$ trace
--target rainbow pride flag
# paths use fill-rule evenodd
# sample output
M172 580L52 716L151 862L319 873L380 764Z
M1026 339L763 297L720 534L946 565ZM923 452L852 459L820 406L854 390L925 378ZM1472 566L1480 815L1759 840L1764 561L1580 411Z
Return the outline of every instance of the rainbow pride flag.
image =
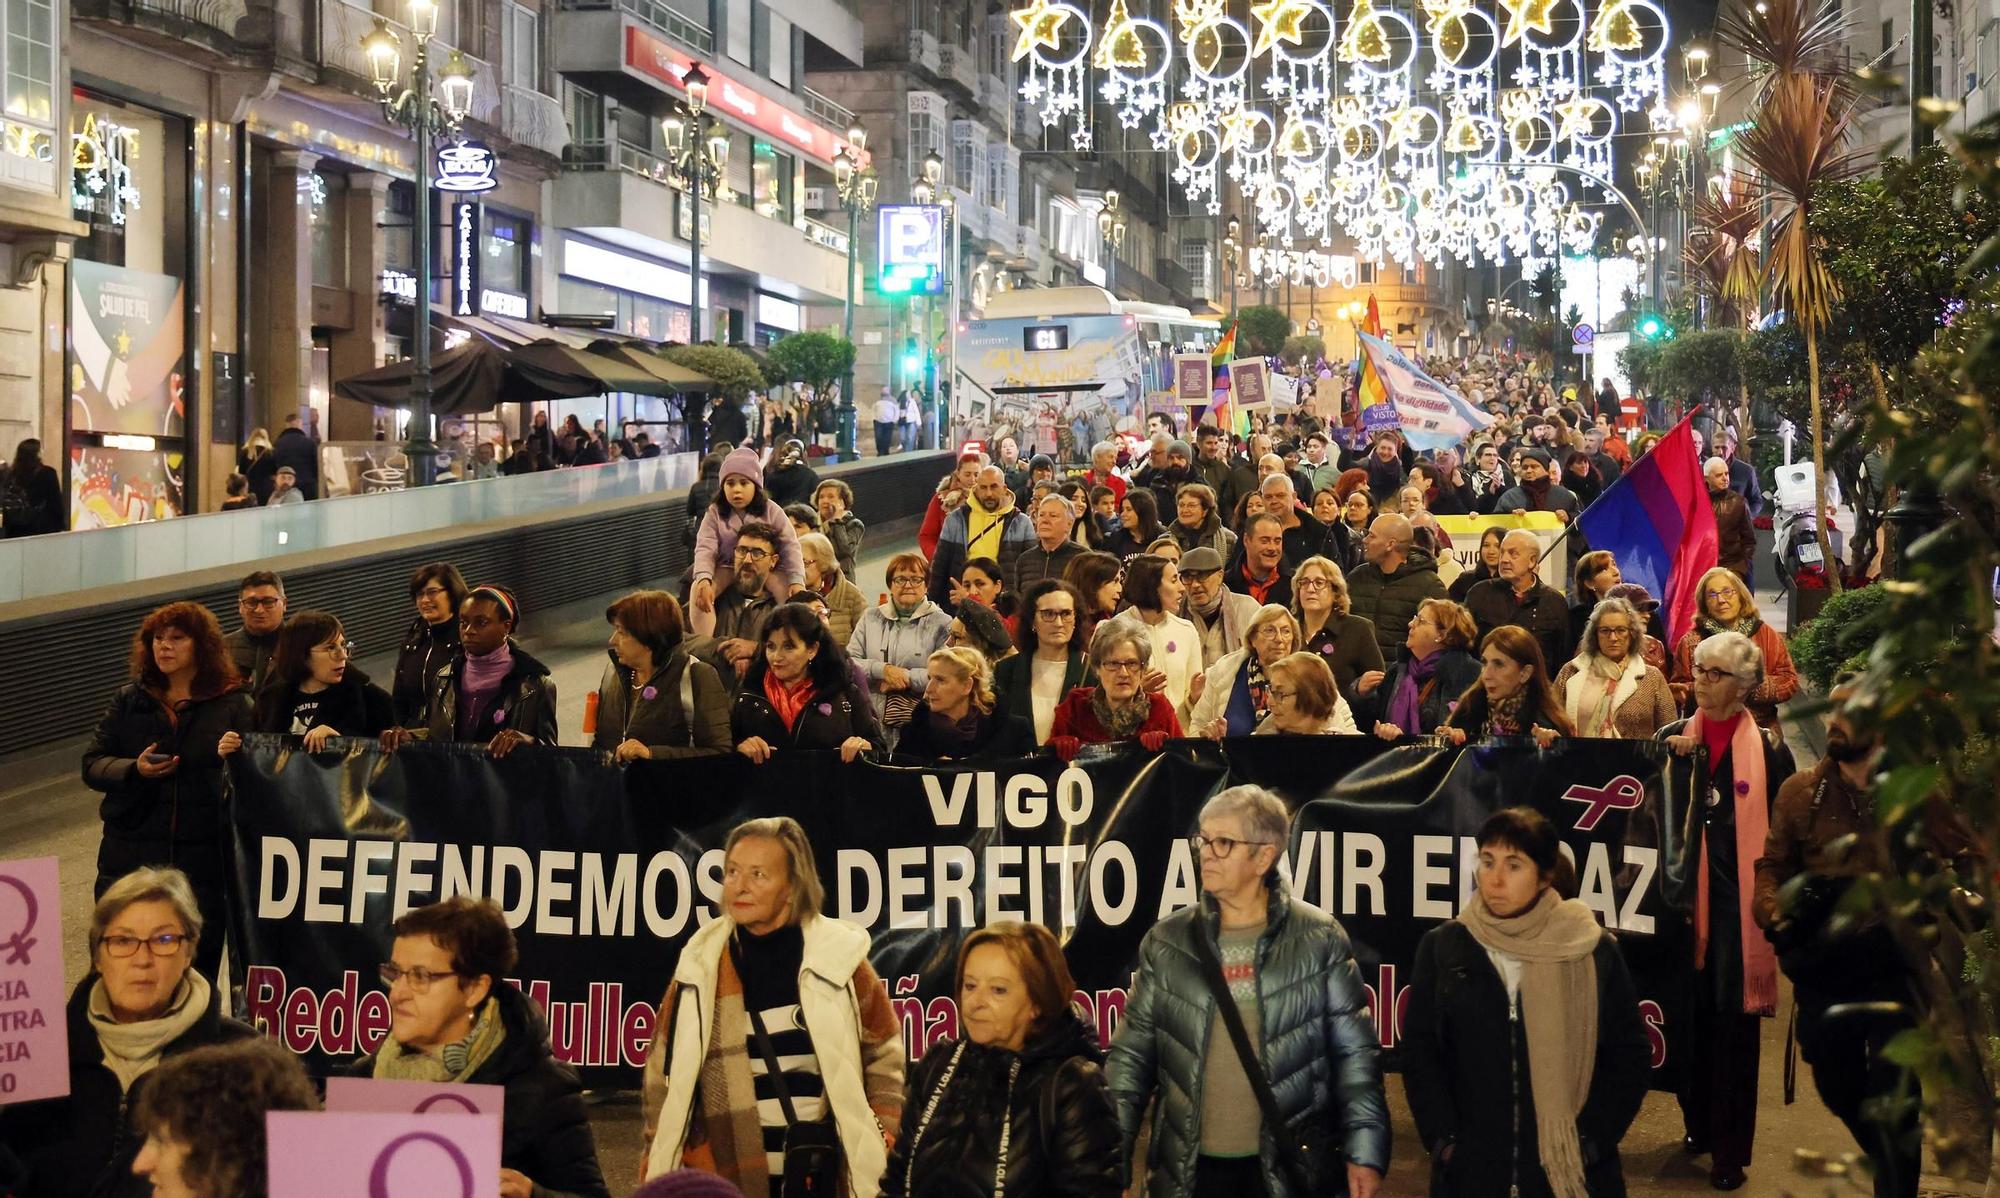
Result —
M1228 364L1236 355L1236 325L1233 320L1211 352L1213 376L1213 400L1206 415L1208 420L1226 433L1233 432L1247 436L1249 429L1248 415L1235 408L1230 381Z

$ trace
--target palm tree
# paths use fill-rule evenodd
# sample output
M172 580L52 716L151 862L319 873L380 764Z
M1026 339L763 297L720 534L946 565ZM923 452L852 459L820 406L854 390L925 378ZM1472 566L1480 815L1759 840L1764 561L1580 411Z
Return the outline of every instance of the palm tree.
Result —
M1751 195L1771 208L1765 236L1764 270L1775 297L1802 330L1807 346L1810 425L1815 473L1815 525L1832 592L1842 589L1825 520L1826 493L1825 432L1817 338L1840 294L1810 222L1814 196L1821 184L1860 172L1866 161L1845 147L1857 112L1854 87L1838 67L1842 22L1838 7L1815 0L1765 0L1756 8L1737 12L1717 22L1721 39L1748 59L1753 97L1752 127L1739 136L1738 150L1757 174Z

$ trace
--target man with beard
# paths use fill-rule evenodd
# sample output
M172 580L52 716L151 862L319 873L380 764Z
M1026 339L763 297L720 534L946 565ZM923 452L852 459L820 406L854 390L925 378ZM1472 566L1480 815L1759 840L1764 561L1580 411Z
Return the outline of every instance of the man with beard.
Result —
M1857 922L1831 919L1844 892L1858 877L1885 872L1934 874L1951 867L1970 878L1978 868L1973 837L1948 806L1932 798L1913 817L1921 826L1914 843L1895 833L1893 840L1913 847L1891 852L1892 839L1878 821L1871 787L1882 745L1879 734L1861 729L1854 688L1842 679L1829 697L1836 710L1827 732L1825 757L1815 768L1789 777L1777 791L1762 857L1757 858L1753 913L1779 952L1781 967L1794 986L1798 1042L1823 1102L1846 1125L1871 1163L1877 1198L1915 1196L1921 1162L1917 1103L1897 1100L1904 1085L1904 1071L1881 1056L1889 1040L1921 1017L1920 994L1897 938L1871 913ZM1830 1009L1841 1004L1878 1004L1834 1014Z
M760 630L767 615L779 605L769 592L768 579L778 562L777 551L781 539L777 530L766 524L751 521L740 528L732 562L733 576L730 586L715 599L715 628L711 637L690 640L688 651L713 665L732 690L761 646Z
M1742 496L1731 488L1729 464L1722 457L1710 457L1704 465L1704 476L1714 516L1717 538L1717 566L1728 569L1747 583L1751 583L1756 537L1751 515Z
M1517 485L1499 497L1494 506L1495 513L1523 516L1532 511L1553 511L1567 524L1578 511L1575 493L1553 481L1551 455L1544 449L1532 448L1521 451Z
M952 589L965 562L975 558L990 558L999 565L1003 580L1014 576L1014 565L1022 550L1036 542L1036 530L1028 517L1015 508L1015 497L1007 487L1003 470L997 465L986 465L978 472L967 500L945 518L930 573L929 598L940 608L949 612L957 606L951 602Z
M1155 437L1148 463L1135 472L1132 479L1133 485L1142 486L1153 492L1157 510L1162 513L1172 513L1180 486L1200 480L1192 468L1193 451L1185 442L1171 439L1161 442L1162 435Z

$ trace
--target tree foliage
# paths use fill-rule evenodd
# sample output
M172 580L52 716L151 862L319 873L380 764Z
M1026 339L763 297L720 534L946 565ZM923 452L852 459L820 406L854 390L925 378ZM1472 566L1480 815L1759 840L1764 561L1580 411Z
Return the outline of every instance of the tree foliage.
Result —
M1735 330L1715 329L1690 333L1664 343L1652 376L1653 388L1665 396L1679 399L1689 404L1707 404L1719 419L1723 408L1734 408L1742 380L1738 357L1743 339Z
M791 333L772 344L766 353L766 376L772 384L799 383L811 387L817 396L824 396L834 383L844 378L855 362L855 347L844 338L824 331Z
M697 371L713 379L724 396L733 402L742 402L752 391L766 386L764 375L756 360L739 350L715 345L685 345L669 347L661 352L670 361Z
M1287 365L1295 365L1302 361L1314 363L1325 356L1325 341L1318 336L1296 335L1285 339L1280 351L1280 356Z
M1240 308L1237 318L1237 351L1247 356L1278 354L1292 333L1292 321L1280 308L1267 305L1252 305Z

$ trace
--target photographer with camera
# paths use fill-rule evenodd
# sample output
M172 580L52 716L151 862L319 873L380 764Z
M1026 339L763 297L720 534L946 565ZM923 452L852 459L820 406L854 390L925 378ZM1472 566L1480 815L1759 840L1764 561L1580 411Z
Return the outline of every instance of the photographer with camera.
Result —
M1910 1198L1917 1193L1921 1147L1918 1103L1914 1092L1903 1094L1902 1068L1882 1058L1882 1049L1897 1032L1914 1026L1921 1009L1916 971L1926 966L1903 949L1917 940L1897 937L1876 913L1835 916L1849 887L1866 875L1911 868L1915 863L1895 861L1877 816L1870 785L1881 750L1881 737L1858 727L1851 685L1836 682L1824 760L1786 780L1777 791L1763 855L1757 861L1753 913L1778 953L1781 968L1794 985L1798 1041L1822 1101L1847 1126L1872 1165L1877 1198ZM1934 862L1923 868L1947 867L1977 856L1971 834L1948 807L1933 800L1916 816L1921 825L1913 847ZM1877 1099L1884 1100L1886 1116L1868 1108Z

